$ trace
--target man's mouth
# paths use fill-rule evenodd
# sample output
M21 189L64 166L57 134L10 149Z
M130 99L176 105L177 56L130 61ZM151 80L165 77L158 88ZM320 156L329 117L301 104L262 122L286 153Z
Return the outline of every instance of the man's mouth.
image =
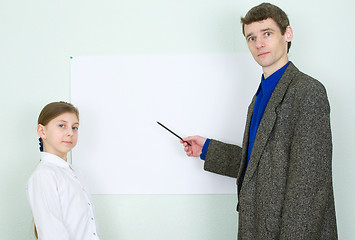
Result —
M263 53L259 53L258 56L261 57L259 56L264 56L270 53L268 52L261 52Z

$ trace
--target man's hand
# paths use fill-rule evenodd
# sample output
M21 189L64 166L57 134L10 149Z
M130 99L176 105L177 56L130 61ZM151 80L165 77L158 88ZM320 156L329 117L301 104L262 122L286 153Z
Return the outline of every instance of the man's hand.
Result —
M190 136L182 139L184 140L179 141L184 145L184 149L187 155L191 157L199 157L202 152L202 149L204 145L207 138L206 138L199 136ZM186 142L188 142L192 145L190 147Z

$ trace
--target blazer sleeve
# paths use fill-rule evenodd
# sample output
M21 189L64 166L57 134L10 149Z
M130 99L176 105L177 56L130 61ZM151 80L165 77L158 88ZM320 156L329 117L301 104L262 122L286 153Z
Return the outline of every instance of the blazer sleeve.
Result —
M281 222L281 234L280 239L330 239L322 235L321 231L329 221L328 217L335 217L332 183L332 142L330 124L330 109L326 92L323 86L317 82L313 82L307 86L305 91L301 91L303 94L298 94L296 102L297 106L297 113L290 153L288 173L284 203ZM330 225L328 231L334 231ZM328 236L334 235L330 232Z
M207 152L204 166L204 170L223 175L236 178L238 173L241 161L242 155L242 148L236 145L224 143L216 140L211 139Z

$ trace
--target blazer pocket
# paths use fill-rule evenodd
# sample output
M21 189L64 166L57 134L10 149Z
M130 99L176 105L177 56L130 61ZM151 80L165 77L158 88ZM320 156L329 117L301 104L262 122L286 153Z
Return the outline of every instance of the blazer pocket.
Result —
M265 225L267 230L271 232L278 232L280 229L280 224L281 220L279 216L270 216L266 218Z

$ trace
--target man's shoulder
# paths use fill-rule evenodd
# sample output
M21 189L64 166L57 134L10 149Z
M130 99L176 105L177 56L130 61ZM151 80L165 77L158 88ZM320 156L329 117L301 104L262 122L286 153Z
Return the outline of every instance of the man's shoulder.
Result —
M307 91L305 92L312 91L318 91L325 92L325 88L323 84L318 80L311 76L301 71L291 62L289 66L286 70L284 75L286 79L287 77L290 81L290 88L296 89L300 91Z

